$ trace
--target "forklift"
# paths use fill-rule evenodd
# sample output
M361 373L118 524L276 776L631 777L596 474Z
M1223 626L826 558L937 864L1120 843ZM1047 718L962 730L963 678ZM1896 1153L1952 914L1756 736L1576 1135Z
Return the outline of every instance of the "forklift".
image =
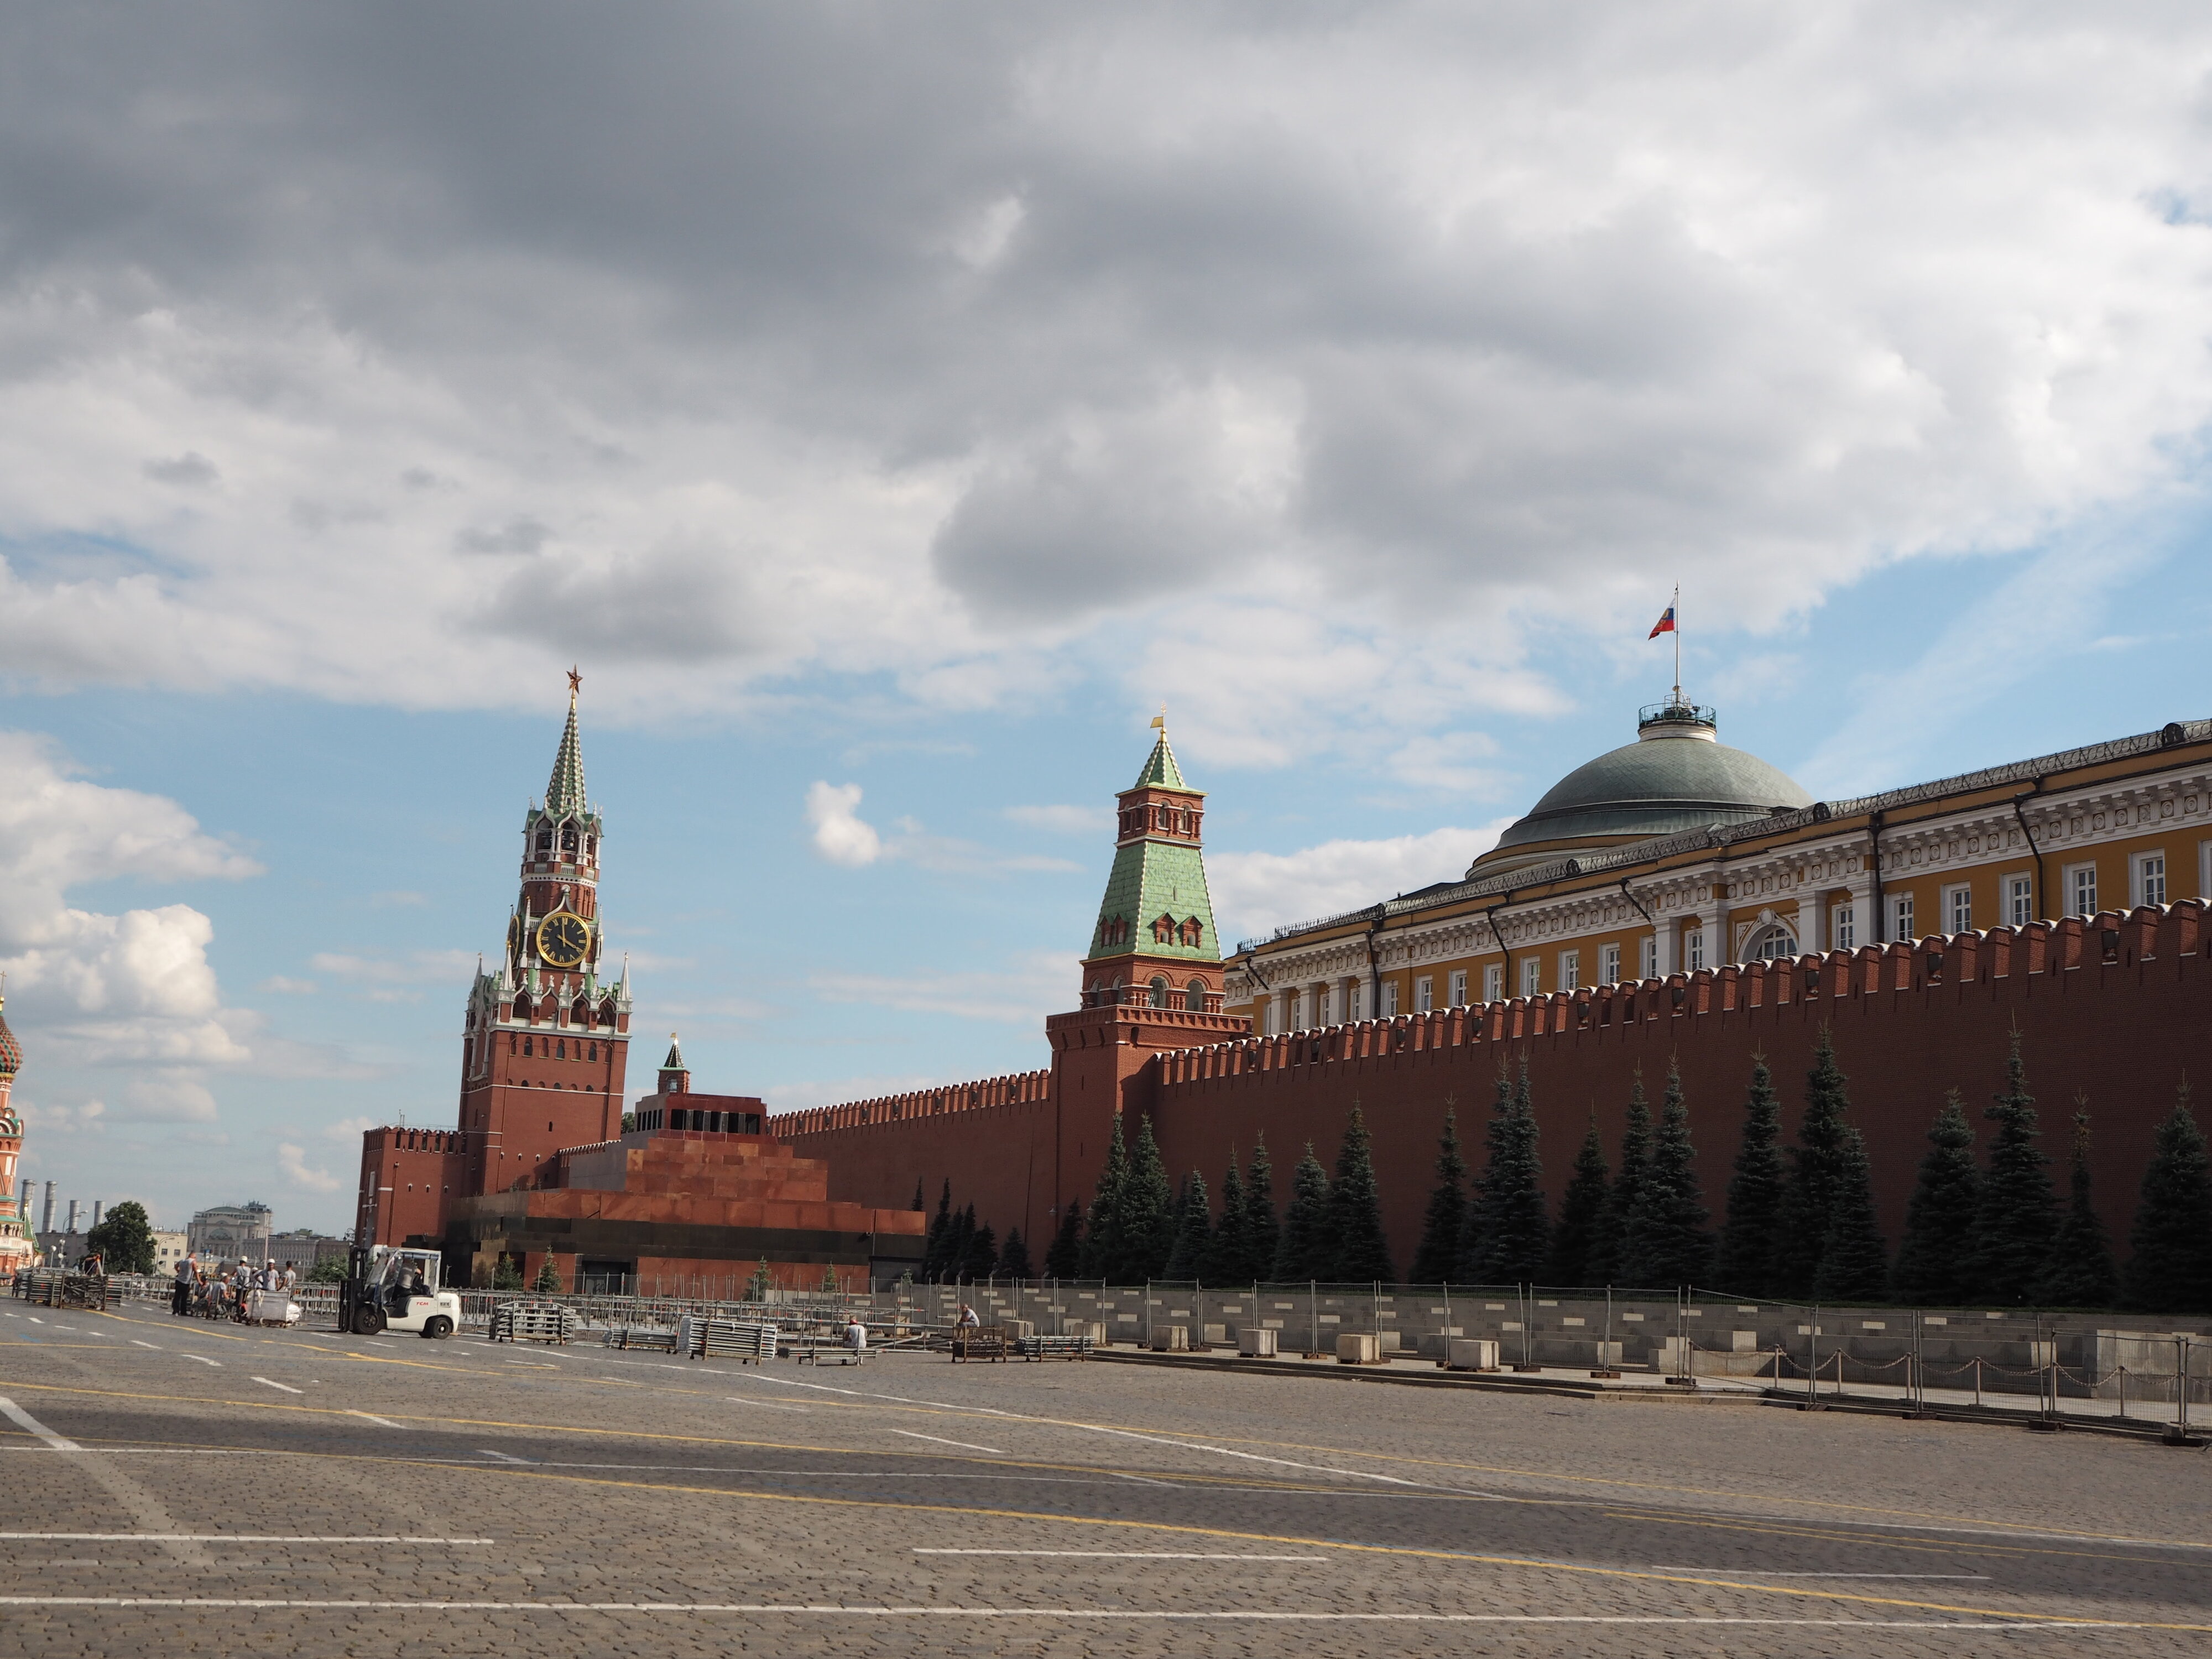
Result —
M347 1276L339 1287L337 1329L368 1337L389 1331L415 1331L427 1339L450 1338L460 1321L461 1305L458 1292L440 1289L441 1255L437 1251L356 1245L349 1249Z

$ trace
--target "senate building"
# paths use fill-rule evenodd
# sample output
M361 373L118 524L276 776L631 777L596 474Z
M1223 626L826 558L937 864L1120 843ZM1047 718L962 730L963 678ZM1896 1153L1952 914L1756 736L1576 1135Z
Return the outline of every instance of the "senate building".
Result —
M2198 721L1855 799L1819 802L1768 762L1722 743L1713 709L1674 701L1642 711L1635 740L1570 770L1458 878L1293 927L1238 947L1226 975L1226 1006L1270 1033L1686 973L2148 905L2212 892L2212 722Z

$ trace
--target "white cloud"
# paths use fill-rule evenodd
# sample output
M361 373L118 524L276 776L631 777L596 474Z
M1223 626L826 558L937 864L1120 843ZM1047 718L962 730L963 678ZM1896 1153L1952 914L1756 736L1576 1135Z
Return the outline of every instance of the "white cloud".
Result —
M173 800L87 781L49 741L28 732L0 732L0 968L7 969L15 1018L46 1042L55 1060L92 1065L141 1062L228 1066L251 1058L240 1036L248 1023L224 1005L208 953L214 927L206 915L184 903L103 914L73 907L67 899L73 886L129 876L143 880L237 879L259 873L258 863L209 836Z
M342 1182L326 1171L306 1164L304 1149L296 1143L278 1143L276 1151L276 1162L278 1170L295 1185L313 1192L327 1194L339 1190Z
M883 851L881 839L875 829L856 815L864 792L857 783L836 787L820 780L809 786L805 809L817 853L830 862L854 867L865 866L876 861Z
M124 1088L116 1117L159 1122L210 1123L216 1121L220 1113L214 1096L195 1073L178 1069L134 1075Z
M2191 479L2212 400L2202 295L2212 277L2212 137L2198 106L2212 19L2188 8L1951 14L1892 0L1824 12L1623 3L1554 15L1431 7L1287 14L1170 7L885 19L861 39L842 15L706 9L647 32L587 11L546 21L525 65L491 16L460 9L285 30L253 8L210 19L46 9L9 24L10 118L74 183L13 206L0 334L0 661L42 683L267 687L437 705L510 703L582 651L622 664L603 708L744 710L771 677L872 675L930 708L1024 707L1088 666L1174 696L1194 754L1267 767L1333 750L1425 788L1486 793L1482 756L1424 748L1474 720L1566 700L1527 659L1532 632L1640 638L1664 570L1700 595L1708 634L1771 628L1887 560L2010 546ZM546 100L547 76L590 82L594 96ZM872 858L859 818L835 858Z
M347 983L362 986L368 1000L414 1003L422 1000L424 985L444 985L453 988L457 995L465 990L479 961L476 954L459 949L425 950L395 957L356 952L317 952L308 964L318 972Z
M1438 882L1459 880L1474 858L1493 845L1510 819L1502 819L1481 830L1449 827L1422 834L1368 841L1338 839L1286 854L1258 852L1209 854L1207 862L1209 884L1224 939L1263 933L1277 927L1349 910Z
M1065 1011L1079 1000L1081 960L1076 956L1040 951L1018 970L995 973L883 975L843 973L820 973L809 975L809 986L826 1001L878 1006L900 1010L1033 1026L1048 1013Z
M289 995L315 995L319 990L318 983L312 980L275 975L268 977L259 982L256 988L266 993Z
M362 1135L368 1130L381 1126L385 1120L366 1115L345 1118L326 1126L319 1132L327 1137L357 1147Z
M1024 826L1060 835L1095 836L1112 831L1115 822L1113 810L1103 805L1042 805L1007 806L1003 814L1009 819Z

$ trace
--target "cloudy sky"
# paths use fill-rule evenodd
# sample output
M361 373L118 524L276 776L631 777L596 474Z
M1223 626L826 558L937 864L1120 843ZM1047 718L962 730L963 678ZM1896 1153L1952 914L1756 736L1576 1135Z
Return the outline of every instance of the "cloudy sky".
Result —
M17 6L0 20L0 951L33 1131L24 1171L82 1199L142 1196L161 1215L258 1196L289 1225L346 1220L362 1123L452 1121L462 991L512 902L521 811L550 769L571 662L584 668L586 775L610 823L604 903L650 1036L680 1026L703 1085L795 1105L1044 1063L1038 1018L1066 1004L1108 858L1110 793L1133 776L1159 704L1210 806L1211 867L1225 927L1246 933L1450 875L1563 770L1626 738L1672 668L1645 630L1680 582L1691 692L1721 707L1724 735L1833 796L2206 715L2205 434L2212 412L2212 22L2199 6L1303 5L1240 6Z

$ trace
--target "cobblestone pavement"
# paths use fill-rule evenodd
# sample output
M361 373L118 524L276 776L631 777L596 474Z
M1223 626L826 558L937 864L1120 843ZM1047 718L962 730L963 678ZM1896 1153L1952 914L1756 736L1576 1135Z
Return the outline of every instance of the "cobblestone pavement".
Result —
M2006 1651L2203 1654L2212 1640L2212 1510L2205 1454L2137 1442L1668 1399L1594 1402L1105 1364L966 1364L902 1354L853 1367L682 1361L667 1355L244 1329L133 1310L106 1316L0 1306L0 1547L13 1568L0 1588L0 1650L10 1655L882 1654L1620 1654L1928 1655Z

